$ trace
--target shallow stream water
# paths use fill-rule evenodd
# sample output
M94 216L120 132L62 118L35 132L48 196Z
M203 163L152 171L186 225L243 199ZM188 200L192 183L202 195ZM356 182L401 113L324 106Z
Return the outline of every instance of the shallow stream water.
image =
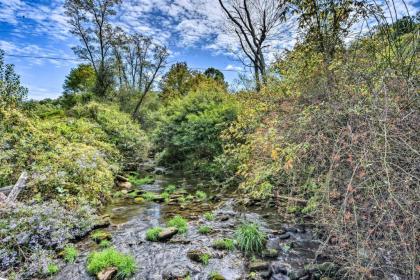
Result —
M186 178L180 174L169 174L162 175L155 175L155 183L141 186L142 190L160 193L168 184L173 184L184 189L193 195L198 188L208 193L209 199L205 201L194 200L190 203L182 204L172 200L168 203L161 203L149 202L135 203L134 199L120 199L109 205L104 212L111 217L111 226L105 229L112 234L112 244L119 250L134 256L138 267L136 272L132 279L150 280L171 279L182 279L184 275L189 275L191 279L201 280L208 279L212 273L218 273L226 279L270 279L274 280L285 279L312 279L302 274L302 269L314 259L318 243L313 240L311 233L302 226L291 226L283 223L274 209L242 209L235 205L235 195L230 192L207 186L206 182ZM214 250L211 246L214 240L222 238L233 238L235 230L243 221L258 223L268 236L267 248L273 249L278 252L278 256L267 258L246 258L239 250L229 251ZM187 234L178 234L169 241L165 243L145 241L145 233L148 228L155 226L163 226L167 220L177 214L189 220L189 228ZM77 244L81 254L76 263L66 265L54 279L73 280L96 279L86 272L86 263L88 254L94 250L99 250L94 242L87 238ZM191 260L187 257L187 251L196 249L207 252L212 256L206 266ZM261 261L267 265L250 274L249 267L249 261ZM208 235L198 234L199 225L207 225L213 228L213 232ZM215 220L207 221L202 218L202 213L211 211L215 214Z

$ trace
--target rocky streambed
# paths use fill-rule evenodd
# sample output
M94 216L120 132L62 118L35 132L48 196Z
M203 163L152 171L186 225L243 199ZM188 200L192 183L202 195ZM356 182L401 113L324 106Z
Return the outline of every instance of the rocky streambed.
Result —
M138 268L132 279L232 279L270 279L274 280L287 279L317 279L322 268L330 269L327 262L321 265L313 265L319 243L314 240L310 230L303 225L295 226L283 224L274 210L256 211L240 209L235 205L235 199L229 192L215 193L216 189L206 189L205 185L197 181L190 181L176 174L161 175L155 175L154 183L141 186L141 191L160 193L169 183L181 187L185 194L174 194L171 199L164 202L158 199L154 201L146 201L134 198L121 198L107 208L106 213L110 216L111 224L106 230L111 234L113 246L120 251L134 256ZM245 221L259 224L261 229L267 234L266 249L260 257L246 257L240 250L220 250L213 248L212 244L217 240L227 238L234 238L235 229ZM90 252L99 248L91 239L87 238L77 244L81 254L75 263L66 265L53 279L69 280L94 279L86 270L87 257ZM151 227L164 225L166 221L175 215L180 215L188 220L188 231L183 234L178 233L165 242L151 242L146 240L146 231ZM198 185L208 194L208 199L193 199L187 203L180 198L189 194L193 196ZM205 254L209 257L206 265L194 258L194 254ZM208 234L199 233L199 228L204 225L212 229ZM204 212L212 212L214 217L210 220L203 217Z

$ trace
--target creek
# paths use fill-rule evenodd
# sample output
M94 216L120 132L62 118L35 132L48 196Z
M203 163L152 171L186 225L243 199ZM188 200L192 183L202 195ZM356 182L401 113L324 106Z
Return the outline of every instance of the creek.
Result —
M111 224L106 230L112 234L112 243L119 251L133 255L139 268L131 279L151 280L170 279L184 279L185 275L190 275L190 279L202 280L209 279L210 275L217 273L229 280L242 279L313 279L304 268L314 260L318 244L314 239L311 232L303 225L298 226L285 224L274 208L251 207L245 208L236 205L236 194L228 190L223 190L213 187L209 187L210 183L199 179L192 179L175 172L165 172L158 168L151 172L155 178L154 183L140 186L142 190L159 193L167 186L171 184L181 187L189 194L194 195L197 190L205 191L208 195L208 199L204 201L195 199L188 203L181 203L176 199L177 195L166 203L161 203L145 201L138 203L133 199L123 198L116 200L105 209L105 213L110 216ZM267 235L268 239L266 247L270 249L271 255L259 258L246 258L240 250L224 251L213 249L211 245L215 240L223 238L234 238L235 230L244 221L257 223ZM96 279L87 273L86 266L87 257L90 252L99 248L90 238L86 238L76 244L81 254L75 263L66 265L53 279L72 280ZM165 222L175 215L180 215L189 220L189 227L186 234L177 234L167 242L150 242L146 240L145 235L147 229L154 226L164 226ZM187 256L187 252L194 249L208 252L211 257L207 265L192 261ZM214 230L208 235L203 235L198 232L199 225L207 225ZM215 219L209 222L202 217L204 212L213 212Z

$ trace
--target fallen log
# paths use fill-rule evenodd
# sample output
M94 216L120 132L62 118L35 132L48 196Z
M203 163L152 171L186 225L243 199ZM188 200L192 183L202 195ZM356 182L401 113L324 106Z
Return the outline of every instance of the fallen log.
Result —
M12 185L8 186L2 187L0 189L0 193L3 193L4 195L8 195L14 186ZM1 280L1 277L0 279Z
M16 201L18 196L24 188L26 186L26 182L28 177L28 175L26 171L23 171L20 176L18 180L11 190L7 198L8 203L9 202L13 202Z

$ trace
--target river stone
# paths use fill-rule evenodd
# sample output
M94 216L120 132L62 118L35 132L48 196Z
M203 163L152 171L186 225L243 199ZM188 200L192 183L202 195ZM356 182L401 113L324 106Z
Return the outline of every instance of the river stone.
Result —
M132 184L129 182L128 181L126 182L117 181L117 186L122 189L129 190L133 188Z
M164 199L161 195L158 195L154 197L153 200L154 202L161 203L165 201L165 197Z
M209 280L225 280L226 278L222 275L218 273L214 273L216 274L212 274L209 278Z
M252 271L260 271L267 270L269 267L269 263L265 261L261 260L254 260L249 263L249 270Z
M191 250L190 249L187 253L187 257L193 261L202 263L201 256L205 254L206 254L203 250L195 249Z
M129 181L128 178L125 177L121 175L117 175L116 178L117 181L122 182L128 182Z
M280 239L284 240L290 238L291 235L289 235L291 234L287 232L278 236L279 238Z
M279 252L275 249L266 249L265 251L264 249L262 253L263 257L270 258L276 258L279 254Z
M227 215L223 215L220 217L220 221L225 221L229 220L229 216Z
M174 280L183 279L189 276L189 271L187 268L175 265L173 266L168 268L163 272L162 277L163 280Z
M111 267L103 270L97 274L97 279L100 280L111 280L113 277L117 272L117 268L113 267Z
M174 235L178 233L178 229L174 227L169 227L164 229L159 233L158 238L159 241L166 241L173 237Z

